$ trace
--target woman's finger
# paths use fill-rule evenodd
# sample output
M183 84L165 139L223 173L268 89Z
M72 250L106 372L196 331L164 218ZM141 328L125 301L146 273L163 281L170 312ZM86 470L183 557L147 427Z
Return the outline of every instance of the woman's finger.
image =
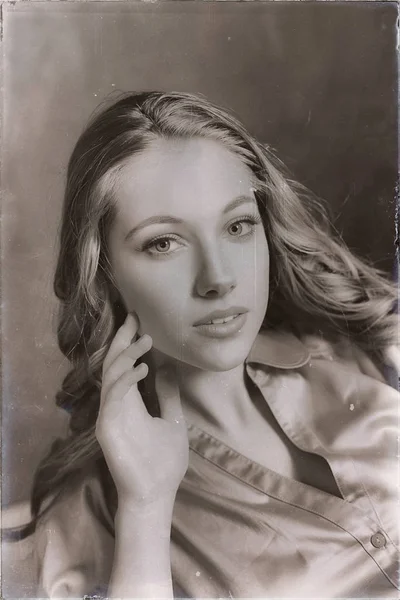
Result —
M134 337L137 333L139 328L139 321L136 315L129 313L126 318L123 324L118 330L115 335L103 363L103 376L109 367L123 350L130 346Z
M127 400L130 402L129 409L130 415L136 413L138 417L149 416L141 396L137 388L137 383L145 377L148 373L148 366L144 363L142 363L134 368L124 372L109 388L106 400L101 405L99 414L107 420L118 417L123 409L123 405ZM128 400L127 395L131 390L137 393L131 393Z
M176 374L173 368L164 366L157 370L155 380L156 391L160 408L161 417L172 423L183 423L184 419L177 380Z
M152 348L152 338L145 333L138 341L133 343L119 354L104 374L102 384L103 394L107 395L109 387L126 371L133 368L137 360Z

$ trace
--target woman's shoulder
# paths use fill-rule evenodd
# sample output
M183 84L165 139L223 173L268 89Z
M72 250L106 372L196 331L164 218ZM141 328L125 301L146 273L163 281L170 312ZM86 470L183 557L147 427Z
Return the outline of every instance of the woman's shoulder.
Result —
M110 574L114 546L113 527L113 520L107 506L102 482L101 471L98 465L92 464L72 477L69 485L49 500L38 522L35 535L35 548L38 570L40 591L45 593L45 597L78 597L90 594L106 585Z
M82 531L95 528L103 529L113 536L114 530L113 517L109 508L107 500L107 492L105 485L102 466L97 462L93 462L70 476L61 490L49 498L38 521L36 537L46 536L57 531L70 535L72 531L78 529ZM68 530L71 525L72 530Z
M108 527L112 529L113 520L108 508L104 486L103 471L99 463L94 461L66 477L66 482L57 493L50 495L43 507L42 514L38 522L42 526L58 517L67 518L74 518L80 515L93 515L103 522Z
M383 361L379 363L368 353L364 350L354 341L344 336L337 337L334 341L321 336L313 335L305 335L300 338L302 343L307 349L310 355L310 360L321 359L339 363L343 366L355 372L369 376L383 383L387 383L387 378L388 370L394 370L398 376L400 372L400 350L394 345L389 345L384 353Z

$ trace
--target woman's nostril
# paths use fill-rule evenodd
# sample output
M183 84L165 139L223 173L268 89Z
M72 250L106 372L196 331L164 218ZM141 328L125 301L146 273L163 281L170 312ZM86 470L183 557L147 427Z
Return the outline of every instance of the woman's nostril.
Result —
M196 283L197 292L200 296L215 297L224 295L236 287L236 282L234 274L224 269L217 269L214 262L208 269L206 268L200 273Z

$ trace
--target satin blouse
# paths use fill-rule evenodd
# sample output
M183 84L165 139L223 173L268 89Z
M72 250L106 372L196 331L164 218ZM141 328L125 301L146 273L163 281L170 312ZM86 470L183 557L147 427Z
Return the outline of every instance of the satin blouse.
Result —
M175 597L250 598L400 598L399 507L399 391L387 384L381 373L363 352L345 342L335 345L311 337L300 340L290 334L263 332L258 336L245 364L248 375L261 392L285 435L300 449L323 457L330 468L342 497L328 493L304 483L283 476L249 459L193 424L188 423L190 450L189 467L176 496L171 533L171 562ZM67 598L93 595L106 596L113 560L113 520L107 508L99 474L94 470L82 474L80 483L61 497L42 520L37 530L35 543L39 586L38 597Z

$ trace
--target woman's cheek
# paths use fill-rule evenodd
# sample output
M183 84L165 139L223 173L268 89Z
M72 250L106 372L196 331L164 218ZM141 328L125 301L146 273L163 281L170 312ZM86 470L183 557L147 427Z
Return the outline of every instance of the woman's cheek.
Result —
M154 347L165 343L165 337L169 338L176 332L182 331L186 306L185 298L188 291L177 285L178 281L173 282L165 273L149 277L149 272L144 276L138 277L138 284L125 290L126 303L128 310L133 311L138 315L140 324L139 334L148 333L153 339Z

